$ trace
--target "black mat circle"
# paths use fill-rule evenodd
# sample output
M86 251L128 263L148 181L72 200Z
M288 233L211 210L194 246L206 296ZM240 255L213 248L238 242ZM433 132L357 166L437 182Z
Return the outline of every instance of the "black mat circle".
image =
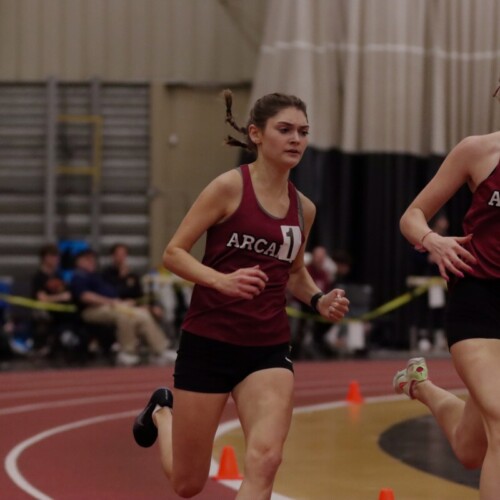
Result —
M403 421L389 428L379 437L379 445L385 452L407 464L418 469L457 483L479 489L479 482L480 470L466 470L456 458L446 438L431 415Z

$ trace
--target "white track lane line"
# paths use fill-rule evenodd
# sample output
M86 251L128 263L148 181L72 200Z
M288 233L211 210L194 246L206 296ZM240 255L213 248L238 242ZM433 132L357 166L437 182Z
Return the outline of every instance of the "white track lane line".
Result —
M41 432L21 442L12 449L5 458L4 465L7 474L20 489L38 500L52 500L52 498L36 488L27 481L19 470L18 463L19 457L25 450L38 443L57 434L100 423L135 416L139 410L134 410L123 412L93 417L58 426ZM345 401L337 401L328 403L323 403L295 408L293 414L309 413L328 410L345 406L349 404ZM239 420L235 419L219 425L215 438L219 438L228 432L240 426ZM372 404L382 402L388 402L406 399L403 395L370 397L365 399L365 404ZM238 490L242 481L219 481L224 485L234 490ZM218 472L218 463L212 458L210 472L210 477ZM293 500L293 499L273 492L272 500ZM63 404L67 405L69 401L52 403L54 408ZM102 398L85 398L86 403L96 399ZM49 402L43 408L49 408ZM78 404L84 404L83 400Z
M126 384L122 383L106 384L92 385L76 387L77 386L68 386L56 388L49 388L36 390L19 390L0 393L0 400L16 399L23 398L29 398L34 397L38 398L47 396L62 395L77 395L78 393L93 392L105 393L122 391L122 392L126 392L142 390L144 395L150 392L152 387L151 383L142 383Z
M117 394L79 398L28 404L0 409L0 416L16 414L56 408L100 403L104 403L118 401L135 400L141 398L147 400L144 395L144 391L139 393L131 393Z
M69 406L75 406L96 403L105 403L111 401L121 401L139 399L147 400L144 395L148 391L136 392L132 393L125 389L123 393L79 398L74 398L57 401L41 402L8 407L0 408L0 416L16 414ZM298 389L294 392L296 397L307 396L317 396L341 398L347 395L347 389L343 386L322 387L314 389ZM370 390L381 392L387 391L387 383L382 385L370 386ZM228 401L229 404L235 404L231 397Z
M118 419L131 417L137 415L138 410L130 411L94 417L66 424L46 430L27 439L18 444L8 453L4 462L4 466L7 473L14 483L21 489L38 500L52 500L52 498L36 488L27 481L21 473L18 467L18 460L21 454L28 448L41 441L57 434L87 426Z

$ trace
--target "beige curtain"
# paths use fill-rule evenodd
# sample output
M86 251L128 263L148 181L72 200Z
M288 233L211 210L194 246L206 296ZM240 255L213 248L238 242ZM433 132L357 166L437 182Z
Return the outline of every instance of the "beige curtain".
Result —
M444 154L464 136L489 132L500 128L500 106L491 97L500 73L500 0L270 0L268 13L253 90L253 98L272 91L294 92L307 102L312 129L311 144L319 149L337 148L350 152L400 152L421 155Z
M262 23L267 7L267 0L0 0L0 81L38 81L54 75L59 81L80 81L95 77L105 81L134 82L152 81L196 85L208 85L248 83L252 80L262 33Z

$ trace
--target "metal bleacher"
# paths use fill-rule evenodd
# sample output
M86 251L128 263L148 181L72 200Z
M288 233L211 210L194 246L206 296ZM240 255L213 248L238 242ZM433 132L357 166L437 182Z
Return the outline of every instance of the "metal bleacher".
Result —
M11 277L16 281L25 279L33 273L38 261L38 249L44 242L73 239L86 241L102 254L106 254L111 245L119 241L130 246L130 264L139 269L148 269L149 196L149 90L146 84L126 85L102 83L97 80L79 83L60 83L52 78L45 82L29 84L0 83L0 275Z

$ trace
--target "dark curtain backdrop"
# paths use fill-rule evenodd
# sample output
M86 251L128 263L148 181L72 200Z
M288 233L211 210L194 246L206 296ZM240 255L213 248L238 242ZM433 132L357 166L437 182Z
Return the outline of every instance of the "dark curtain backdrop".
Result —
M323 245L331 252L341 249L347 251L353 259L351 280L355 282L372 284L374 290L373 307L378 306L407 291L406 277L415 273L415 251L399 231L399 219L410 202L436 172L443 158L435 156L426 158L397 154L346 154L337 150L321 151L309 148L300 165L292 171L291 179L299 189L315 203L317 208L316 219L309 238L308 250L317 245ZM378 320L381 342L389 347L407 347L409 336L409 304ZM468 206L471 195L464 189L449 202L444 211L450 222L450 234L462 234L461 220Z

